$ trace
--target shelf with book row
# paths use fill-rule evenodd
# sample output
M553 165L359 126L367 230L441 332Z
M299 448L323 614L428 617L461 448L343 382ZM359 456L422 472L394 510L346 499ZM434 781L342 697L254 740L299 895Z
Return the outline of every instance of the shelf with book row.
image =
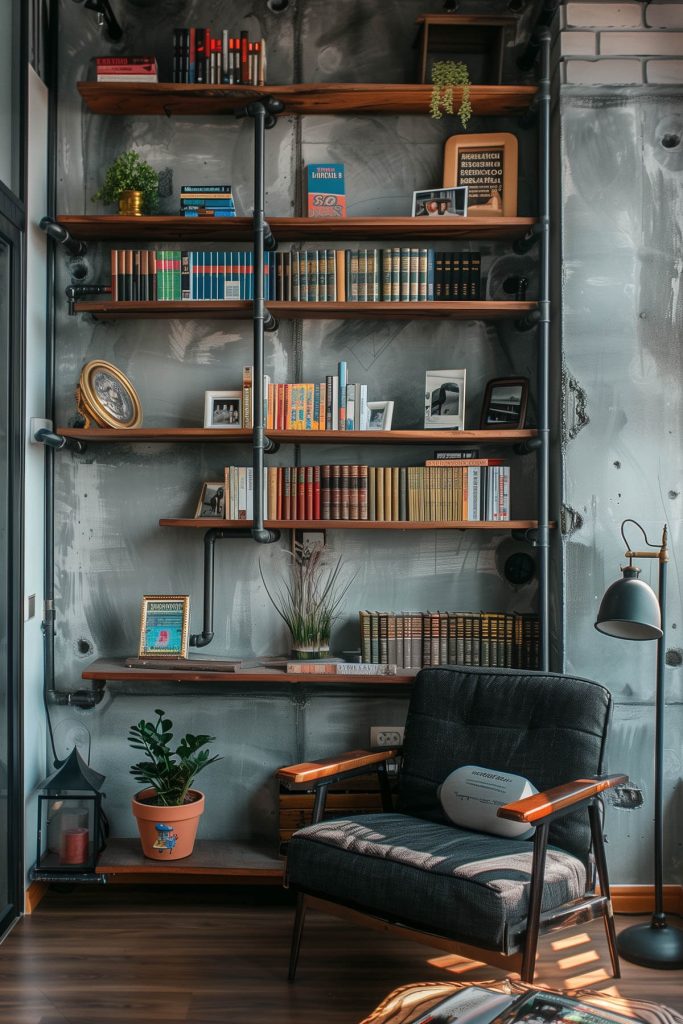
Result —
M538 521L533 519L514 519L504 522L476 521L448 521L416 522L404 521L388 522L384 521L376 522L356 520L327 520L313 519L290 520L266 519L264 525L268 528L276 529L317 530L343 530L347 529L360 530L471 530L526 531L538 528ZM159 526L166 527L185 528L206 530L211 527L238 526L247 529L253 526L253 520L245 520L165 518L159 520ZM550 523L550 528L554 527L555 523Z
M434 319L469 320L497 320L522 318L538 308L535 301L463 301L407 302L268 302L268 308L274 317L283 320L351 319L356 320L411 320ZM252 320L253 303L249 301L216 301L212 300L184 301L116 301L101 299L96 301L86 300L74 302L74 313L87 313L100 320L159 319L207 319Z
M327 430L311 431L266 429L266 436L277 443L305 444L418 445L474 443L492 445L511 445L537 437L537 429L531 428L503 430L369 430L365 431ZM59 435L91 443L152 443L175 442L187 443L252 444L253 430L241 428L220 429L199 427L89 428L58 427Z
M218 85L167 83L115 83L86 81L77 83L78 90L88 109L94 114L178 116L232 114L255 100L271 97L283 103L282 116L294 114L349 114L353 115L396 114L428 115L433 86L407 83L390 84L378 83L307 83L258 87L238 85ZM538 93L537 86L515 85L471 85L470 100L474 116L516 116L526 112ZM461 90L454 89L454 106L458 106Z
M251 684L258 687L267 684L313 684L364 686L370 685L409 686L413 682L414 670L405 669L395 674L380 674L374 675L362 674L342 675L319 674L303 668L300 673L270 668L266 666L249 668L225 673L202 671L200 664L179 670L164 667L161 658L157 668L128 668L125 658L102 658L91 663L81 674L83 679L125 682L131 681L144 682L233 683L238 685Z
M440 218L392 217L339 217L332 220L303 217L268 217L268 223L277 242L314 241L322 239L353 240L384 240L433 239L514 240L522 237L538 223L534 217L456 217ZM85 216L60 214L56 220L75 239L85 241L129 241L147 239L151 241L203 242L222 241L249 242L253 241L253 222L251 217L222 218L148 215L141 217L117 215Z

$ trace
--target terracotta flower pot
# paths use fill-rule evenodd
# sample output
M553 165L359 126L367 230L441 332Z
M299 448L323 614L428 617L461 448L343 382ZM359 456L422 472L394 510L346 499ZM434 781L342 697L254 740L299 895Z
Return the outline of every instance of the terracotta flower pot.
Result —
M145 799L153 796L155 791L151 787L138 793L132 800L132 810L138 825L144 856L148 858L162 861L177 860L190 856L192 853L200 816L203 812L205 802L203 792L189 789L189 794L195 799L181 806L161 806L144 803Z

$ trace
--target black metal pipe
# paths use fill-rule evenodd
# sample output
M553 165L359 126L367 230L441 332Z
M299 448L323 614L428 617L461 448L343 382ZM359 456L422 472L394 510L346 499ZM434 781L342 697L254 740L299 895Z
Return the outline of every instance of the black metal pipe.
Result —
M266 311L264 299L264 248L266 231L264 209L265 183L264 165L265 157L265 129L275 123L275 116L282 108L282 102L268 98L263 101L250 104L246 111L254 120L254 201L253 224L254 269L253 332L254 353L253 392L253 515L252 538L259 543L271 543L279 539L279 532L264 528L264 452L265 448L263 379L264 367L264 330L271 325L274 318Z
M516 239L513 243L513 250L516 254L523 255L529 252L539 241L542 229L540 225L535 224L520 238Z
M74 239L65 228L51 217L45 215L39 223L39 227L50 237L56 242L60 244L70 255L76 257L85 255L87 251L87 243Z
M66 437L46 428L42 428L35 432L34 439L48 447L57 450L69 449L81 454L86 450L86 445L78 439Z
M537 407L538 437L541 443L537 451L537 505L538 527L536 545L538 552L538 609L540 628L539 670L549 671L549 519L550 451L549 397L550 379L550 203L550 30L545 28L540 32L541 70L539 85L539 218L541 228L539 260L539 315L537 349Z
M552 23L556 13L561 6L562 0L544 0L537 22L524 51L517 60L517 65L520 70L527 71L532 69L543 47L543 40L544 30L548 29Z
M85 8L94 11L98 16L98 23L105 26L106 33L112 41L117 42L122 38L123 32L115 16L108 0L85 0ZM83 3L84 0L73 0L77 3Z
M203 628L201 633L191 635L189 639L189 646L200 648L207 646L214 638L213 622L214 618L215 547L216 540L229 539L250 539L252 531L246 528L214 528L207 530L204 536L204 591Z
M65 292L68 302L68 315L72 316L75 315L75 302L80 298L89 295L111 294L111 285L98 285L90 284L76 285L72 284L65 287Z

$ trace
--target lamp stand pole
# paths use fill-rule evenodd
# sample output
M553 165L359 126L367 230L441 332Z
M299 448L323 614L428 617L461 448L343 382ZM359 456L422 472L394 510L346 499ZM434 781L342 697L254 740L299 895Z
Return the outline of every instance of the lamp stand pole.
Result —
M655 557L659 558L658 599L661 611L662 635L657 641L657 654L655 712L654 874L655 908L649 923L630 926L619 933L617 943L620 955L626 960L641 966L660 969L683 969L683 930L668 924L663 904L663 782L665 694L664 690L666 639L665 635L666 619L666 591L668 556L667 543L667 531L665 526L660 551ZM654 556L649 552L630 552L626 555L633 557Z

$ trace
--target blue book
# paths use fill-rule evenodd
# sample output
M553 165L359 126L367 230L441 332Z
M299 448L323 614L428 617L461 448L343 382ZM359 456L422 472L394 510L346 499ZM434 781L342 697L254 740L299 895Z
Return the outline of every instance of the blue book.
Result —
M429 248L427 251L427 301L434 301L435 295L435 257L433 248Z
M344 164L309 164L307 168L307 213L309 217L322 218L346 217L346 207L344 169Z

